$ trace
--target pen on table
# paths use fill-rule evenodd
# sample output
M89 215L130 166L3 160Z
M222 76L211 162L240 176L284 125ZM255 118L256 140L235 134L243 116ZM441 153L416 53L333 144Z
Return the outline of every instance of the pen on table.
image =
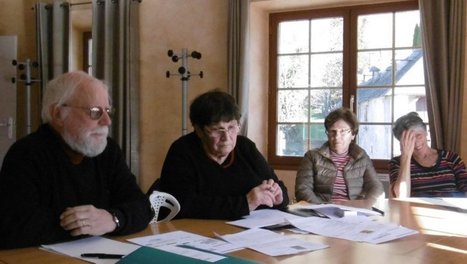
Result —
M120 259L124 257L126 255L116 254L98 253L85 253L81 254L81 257L90 258L108 259Z
M374 207L370 208L374 211L380 213L383 217L384 215L384 211L381 210L377 208Z

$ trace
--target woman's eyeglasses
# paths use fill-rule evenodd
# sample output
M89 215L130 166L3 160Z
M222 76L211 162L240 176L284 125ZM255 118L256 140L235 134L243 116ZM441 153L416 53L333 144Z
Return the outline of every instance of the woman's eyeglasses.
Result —
M109 116L110 117L114 114L115 110L115 109L111 107L107 108L103 108L99 106L86 107L74 106L63 104L62 106L64 107L77 108L81 109L86 110L86 111L91 119L94 120L99 120L102 116L104 112L105 111Z
M233 135L239 132L240 127L237 123L237 125L233 125L229 126L226 128L219 128L213 129L211 130L207 128L205 129L208 136L215 138L219 138L225 134L223 133L228 133L229 135Z
M336 130L327 130L326 133L328 136L334 137L338 135L343 136L348 135L351 131L351 129L340 129Z

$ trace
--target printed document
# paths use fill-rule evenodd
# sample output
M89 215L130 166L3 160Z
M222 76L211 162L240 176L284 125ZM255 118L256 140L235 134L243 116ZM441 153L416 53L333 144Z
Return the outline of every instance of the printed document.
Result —
M354 217L349 217L330 219L314 217L306 217L298 219L289 219L289 222L294 226L302 230L312 233L324 236L337 238L360 242L365 242L375 244L382 243L418 233L417 231L390 223L382 223L374 221L367 217L356 216Z
M279 234L272 231L259 228L254 228L233 234L221 235L223 236L217 235L221 238L240 247L246 247L270 256L277 256L295 254L303 252L313 251L323 249L328 247L328 245L306 241Z
M225 223L245 228L255 228L288 225L288 223L286 219L301 218L301 216L299 216L281 211L276 209L260 209L262 210L257 210L250 212L250 215L244 216L243 219L227 222Z
M175 231L166 233L147 236L129 239L127 240L142 246L146 246L155 248L169 252L185 256L211 262L216 261L224 257L217 254L211 254L210 252L222 254L238 250L243 249L237 245L231 244L222 240L207 237L183 231Z

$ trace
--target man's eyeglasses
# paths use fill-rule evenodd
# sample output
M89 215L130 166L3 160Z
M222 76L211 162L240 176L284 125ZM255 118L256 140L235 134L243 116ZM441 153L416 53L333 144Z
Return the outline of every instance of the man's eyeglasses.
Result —
M109 116L110 117L114 114L115 110L115 109L111 107L107 108L103 108L99 106L86 107L74 106L64 104L61 106L66 107L77 108L81 109L86 110L86 111L91 119L94 120L99 120L102 116L104 112L105 111Z
M239 132L240 127L237 123L236 125L231 125L226 128L221 128L213 129L211 130L207 128L205 129L207 133L210 137L217 138L219 138L225 134L223 133L228 133L229 135L233 135Z
M328 136L334 137L338 135L343 136L347 135L353 130L349 129L340 129L336 130L327 130L326 133Z

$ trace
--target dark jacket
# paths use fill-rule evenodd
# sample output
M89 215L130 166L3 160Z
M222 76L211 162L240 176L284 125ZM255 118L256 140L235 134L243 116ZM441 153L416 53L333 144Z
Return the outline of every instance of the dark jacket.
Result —
M59 215L68 207L91 204L98 208L114 211L119 219L121 227L113 233L118 234L128 234L144 229L148 224L152 216L149 202L136 183L135 177L128 168L119 147L111 138L107 138L107 145L103 153L93 158L84 158L80 164L76 165L71 162L64 150L64 144L59 136L47 125L42 125L38 130L13 144L4 159L0 175L0 240L0 248L10 248L34 246L73 239L60 225Z
M160 190L174 195L180 203L182 209L176 217L181 218L224 219L236 219L249 214L249 209L246 194L253 188L259 185L264 180L272 179L280 184L283 194L283 202L274 208L285 209L288 203L287 188L278 178L272 169L251 140L243 136L237 136L237 142L233 152L234 160L227 168L210 159L204 152L201 141L196 134L193 132L180 138L173 143L169 150L164 163L160 180ZM261 206L257 209L266 207Z

